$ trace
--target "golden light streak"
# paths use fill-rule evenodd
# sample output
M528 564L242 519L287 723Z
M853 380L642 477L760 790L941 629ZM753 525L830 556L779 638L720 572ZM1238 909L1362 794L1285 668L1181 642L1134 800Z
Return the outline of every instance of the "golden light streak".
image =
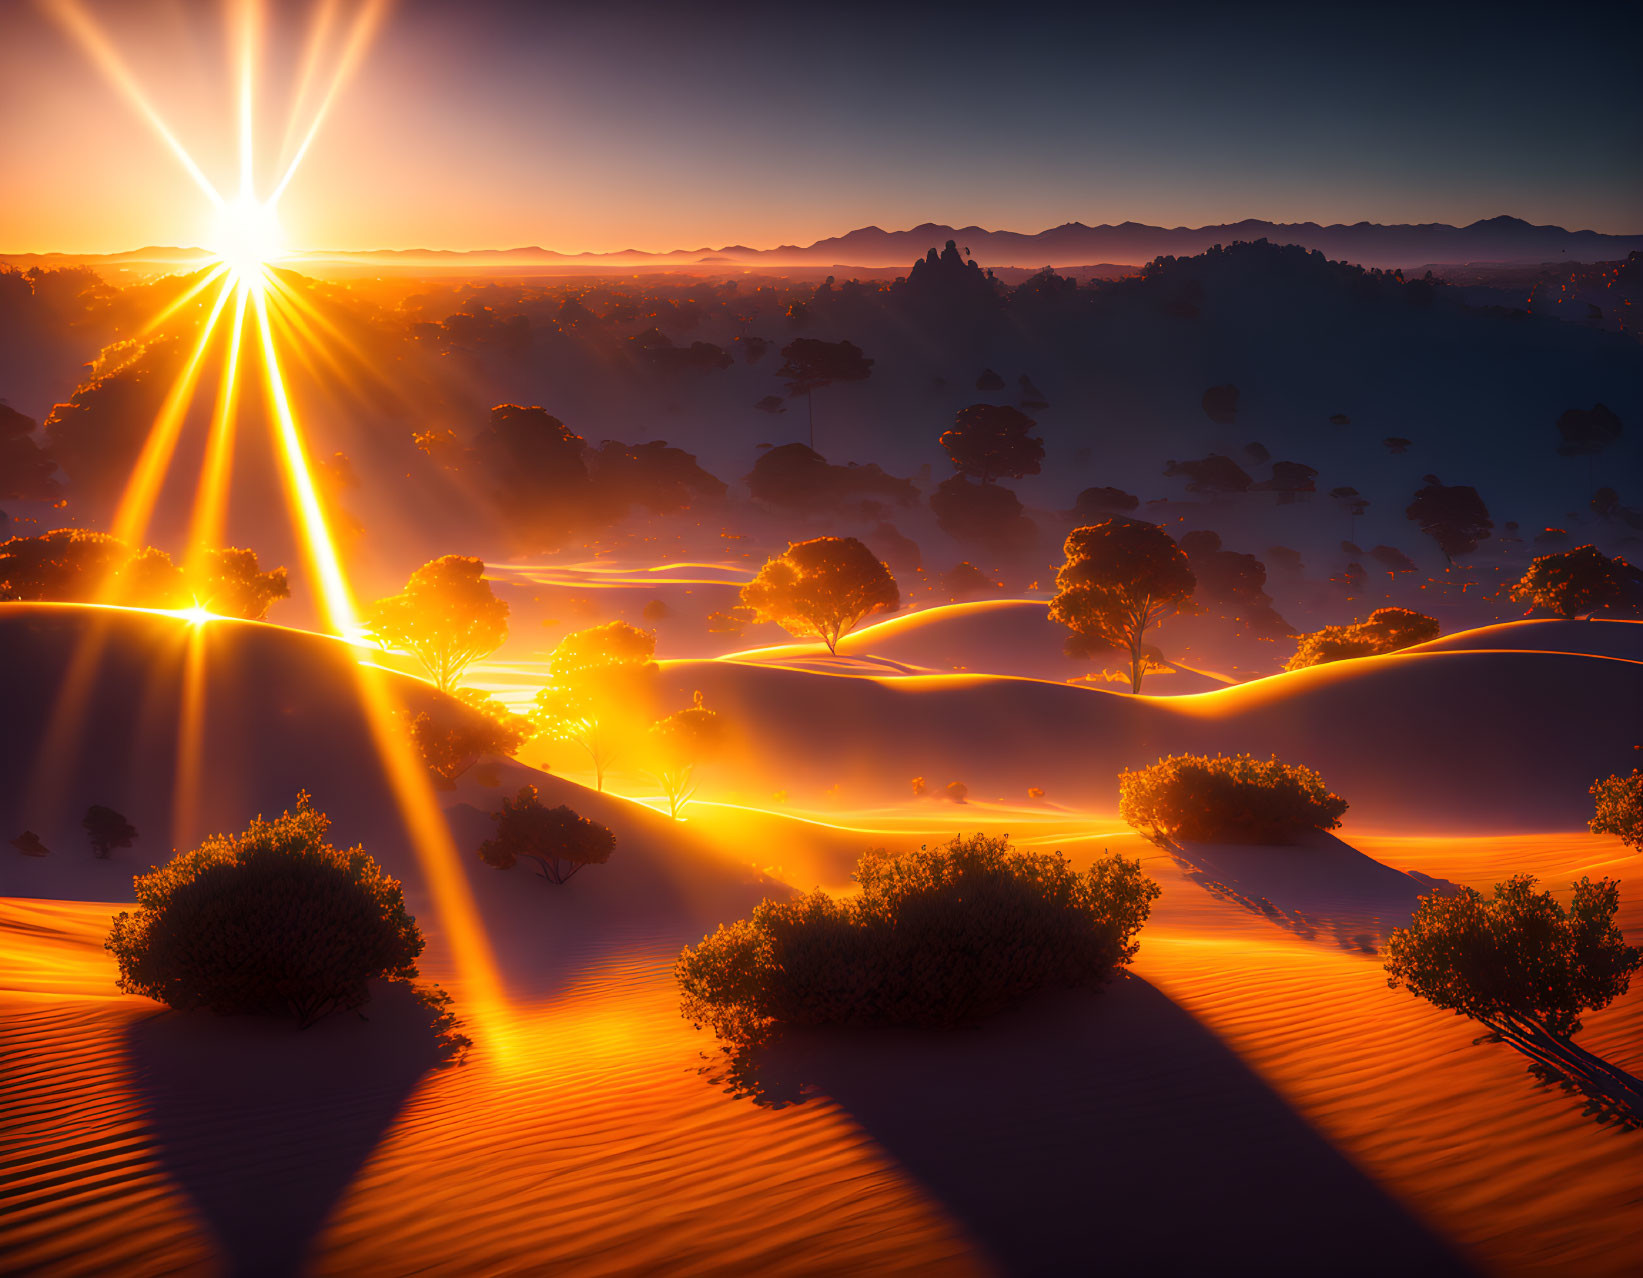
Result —
M237 421L238 397L238 376L249 289L236 288L235 312L228 353L192 516L186 561L192 566L201 554L221 544Z
M300 145L273 191L269 203L277 203L294 177L346 81L352 73L387 9L386 0L365 0L355 19L346 44L325 94Z
M225 263L218 262L205 271L179 296L143 324L135 336L140 339L148 336L160 328L182 309L193 301L213 283L219 280L229 269Z
M359 627L354 605L315 486L300 433L295 422L275 349L264 288L250 289L257 316L263 364L270 402L275 414L283 463L282 469L298 519L304 546L319 584L322 613L333 630L349 638L357 636Z
M112 530L114 536L129 544L139 544L144 536L160 489L171 461L186 413L190 405L204 355L232 291L225 280L190 355L171 387L145 443L117 510Z
M116 513L114 534L129 543L141 542L170 466L204 359L231 294L236 302L232 330L190 525L189 560L218 543L225 523L237 421L246 311L254 311L261 368L277 437L283 481L326 625L356 643L360 633L353 600L311 471L281 367L268 298L273 290L284 328L334 363L336 356L314 333L319 328L349 354L362 358L332 323L266 269L276 250L274 211L386 8L385 0L365 0L318 108L271 198L260 203L255 196L253 77L260 11L253 0L242 2L238 72L239 195L226 203L160 117L101 33L72 0L49 0L54 12L171 148L220 213L219 262L142 330L151 333L215 283L219 289L192 351L172 385L144 444ZM362 661L354 663L359 697L407 835L425 875L462 981L464 1011L506 1054L506 1003L491 948L427 769L405 733L389 673ZM57 803L99 674L115 609L100 610L72 653L36 765L31 798L43 813ZM181 685L173 795L173 834L180 845L195 838L204 766L208 608L162 610L189 622ZM305 97L335 5L327 0L312 41L300 99Z
M223 198L149 101L128 69L96 25L74 0L48 0L47 9L92 58L158 135L215 207L222 207Z
M297 80L279 149L280 164L285 165L291 153L292 142L296 135L298 118L309 99L336 12L338 0L322 0L313 22L305 45L302 66Z

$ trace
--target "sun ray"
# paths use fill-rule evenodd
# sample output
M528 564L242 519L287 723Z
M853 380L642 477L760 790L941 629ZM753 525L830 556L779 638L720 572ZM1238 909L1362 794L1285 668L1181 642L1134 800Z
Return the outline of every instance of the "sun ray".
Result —
M238 382L249 289L239 287L236 291L234 315L219 396L208 440L188 538L186 562L191 566L203 552L219 545L222 538L238 414Z
M158 312L147 320L135 335L139 339L149 336L163 327L180 311L191 303L213 283L221 279L229 269L225 263L217 262L199 274L198 278L185 290Z
M306 41L301 69L292 95L279 151L279 165L282 172L292 152L292 145L297 133L298 121L309 99L327 44L327 40L336 15L338 0L321 0Z
M223 311L233 291L225 280L190 354L173 383L146 440L117 510L112 529L113 535L129 544L138 544L145 535L154 505L171 461L199 376L203 359Z
M323 616L334 632L350 638L357 636L358 624L353 602L308 463L302 435L296 424L274 343L265 289L253 286L250 290L258 324L262 363L270 401L275 416L284 476L307 556L320 587L319 599Z
M92 58L157 134L214 206L221 208L224 199L160 115L99 28L75 0L49 0L47 9Z
M270 198L270 203L276 203L283 195L311 147L341 90L363 54L387 10L387 0L365 0L356 16L345 46L324 95L302 140Z

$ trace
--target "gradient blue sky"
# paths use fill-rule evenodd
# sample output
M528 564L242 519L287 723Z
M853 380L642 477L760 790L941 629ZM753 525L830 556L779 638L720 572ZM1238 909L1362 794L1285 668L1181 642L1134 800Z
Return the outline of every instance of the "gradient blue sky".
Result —
M533 244L573 251L807 242L869 223L895 229L929 220L1031 231L1069 221L1195 225L1256 217L1287 221L1470 221L1499 214L1611 232L1643 233L1643 19L1616 6L1087 6L1075 15L1038 5L569 5L401 0L350 82L281 207L289 237L301 247L496 247ZM0 164L9 192L0 206L0 250L102 250L198 240L199 202L179 167L33 0L0 0ZM232 108L218 5L192 0L87 1L208 172L233 181ZM277 151L297 52L313 3L266 4L263 145Z

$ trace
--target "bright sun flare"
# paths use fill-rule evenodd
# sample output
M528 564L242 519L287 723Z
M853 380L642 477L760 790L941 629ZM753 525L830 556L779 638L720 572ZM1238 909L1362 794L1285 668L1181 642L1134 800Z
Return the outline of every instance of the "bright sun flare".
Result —
M225 203L220 207L208 248L240 279L253 277L266 265L278 260L285 251L283 235L274 206L248 197L241 197Z

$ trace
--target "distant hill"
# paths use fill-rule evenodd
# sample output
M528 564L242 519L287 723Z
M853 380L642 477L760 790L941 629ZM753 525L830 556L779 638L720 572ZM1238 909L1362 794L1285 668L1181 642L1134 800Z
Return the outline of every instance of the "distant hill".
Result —
M1384 225L1365 221L1353 224L1279 223L1256 219L1194 228L1165 228L1133 222L1094 226L1073 222L1032 234L930 223L894 232L871 226L808 244L759 249L736 245L651 252L631 248L609 253L567 253L535 246L484 250L400 249L313 252L302 256L312 262L390 264L397 267L470 268L476 265L583 267L650 265L901 267L952 239L986 268L1066 267L1090 263L1139 265L1161 256L1192 256L1216 244L1262 239L1319 250L1332 259L1378 268L1412 268L1425 265L1518 264L1613 261L1643 248L1643 234L1627 236L1535 225L1514 217L1500 216L1459 227L1441 223ZM106 255L41 254L0 255L0 261L16 264L89 263L183 263L200 258L200 250L165 248Z

